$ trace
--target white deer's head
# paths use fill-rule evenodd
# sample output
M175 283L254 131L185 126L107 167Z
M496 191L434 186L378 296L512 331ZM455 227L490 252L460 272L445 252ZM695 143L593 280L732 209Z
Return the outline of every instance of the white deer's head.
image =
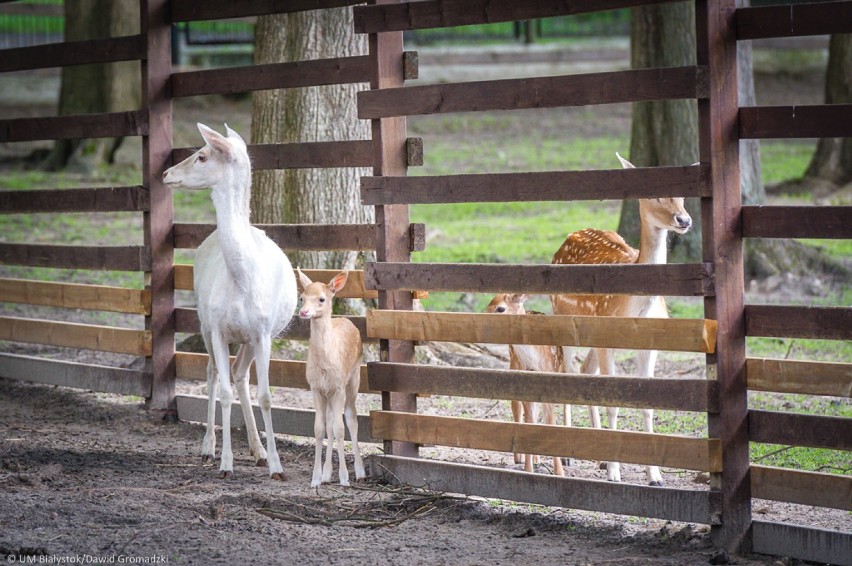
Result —
M198 122L197 126L206 144L206 145L178 164L166 170L163 176L164 182L172 187L190 189L203 189L215 186L226 182L230 185L235 176L242 177L250 176L251 168L245 141L233 130L225 124L227 137Z

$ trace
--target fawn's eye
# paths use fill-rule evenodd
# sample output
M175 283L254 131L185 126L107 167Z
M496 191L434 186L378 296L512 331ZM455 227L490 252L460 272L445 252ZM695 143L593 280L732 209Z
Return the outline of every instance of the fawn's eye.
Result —
M327 300L323 297L322 296L319 300L320 303L323 303Z
M502 306L498 307L497 306L496 310L498 313L502 313L505 312L506 308Z

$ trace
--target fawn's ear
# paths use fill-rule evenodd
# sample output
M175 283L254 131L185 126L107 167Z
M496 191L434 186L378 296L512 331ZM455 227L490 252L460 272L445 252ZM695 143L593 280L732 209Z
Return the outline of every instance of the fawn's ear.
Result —
M312 281L297 267L296 271L298 276L298 279L302 287L303 291L312 284Z
M196 123L199 131L207 144L220 153L227 159L232 159L232 148L230 144L224 136L212 129L201 123Z
M514 294L513 297L514 301L518 303L518 304L522 304L526 302L528 298L528 294Z
M348 277L348 273L345 271L341 271L329 282L328 286L332 293L335 294L341 290L345 285L347 281Z
M635 168L635 167L632 163L625 159L617 152L616 153L617 157L621 163L623 168L627 169L631 168Z

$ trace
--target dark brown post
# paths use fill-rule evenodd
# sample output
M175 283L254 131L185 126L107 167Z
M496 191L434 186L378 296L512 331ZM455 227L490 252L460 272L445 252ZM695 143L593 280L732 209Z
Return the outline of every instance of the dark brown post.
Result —
M171 189L162 182L162 174L171 162L172 140L172 103L168 88L171 69L171 37L168 0L141 0L141 32L146 37L147 59L142 61L142 104L149 116L149 132L143 139L143 183L150 193L150 210L144 213L144 244L152 254L151 271L145 273L145 284L152 294L152 313L146 320L146 326L153 334L153 356L148 360L147 369L153 373L152 395L148 405L151 410L164 412L165 418L176 418L175 393L175 333L173 255L173 203Z
M404 117L372 119L372 133L375 176L404 176L407 171L406 122ZM380 262L410 262L410 234L408 205L384 205L376 207L377 238L376 259ZM372 71L371 89L402 87L404 82L403 47L403 35L401 31L369 34L369 52ZM380 361L403 363L412 363L414 358L414 347L411 341L381 340L380 345ZM416 412L416 395L391 392L382 392L382 410ZM411 310L412 306L411 292L399 291L379 291L379 309ZM417 444L386 440L384 448L386 454L402 456L418 456ZM399 0L377 0L376 4L395 3Z
M749 469L748 413L745 361L744 283L738 138L737 51L735 25L736 0L696 0L698 64L708 66L709 98L698 101L700 159L711 166L712 198L702 198L703 260L714 263L716 295L705 300L705 317L718 320L717 352L707 358L708 377L719 381L719 413L711 413L708 418L710 435L721 439L723 454L723 473L714 477L710 487L721 491L721 525L714 528L714 539L718 545L732 552L748 552L751 548L751 500Z

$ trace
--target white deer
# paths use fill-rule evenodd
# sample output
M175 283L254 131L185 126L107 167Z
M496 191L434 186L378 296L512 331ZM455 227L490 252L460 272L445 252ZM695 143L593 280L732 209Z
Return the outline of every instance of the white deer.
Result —
M692 219L684 207L684 198L639 199L639 209L641 221L639 251L631 247L616 232L590 229L583 230L570 234L553 257L552 264L612 264L616 263L665 264L667 260L667 235L670 230L683 235L691 228ZM659 296L603 295L577 295L564 294L551 296L554 314L573 315L666 318L668 314L664 299ZM603 375L615 375L615 361L612 349L598 348L592 352L584 365L586 370L594 366L593 357L597 355L597 363ZM656 350L639 350L637 354L637 376L653 377L657 355ZM646 470L650 485L660 486L664 483L658 466L647 466ZM608 481L621 481L620 466L617 462L607 462ZM647 432L653 432L653 409L642 409L644 428ZM619 408L608 407L609 427L616 431ZM624 168L634 168L631 163L616 154ZM565 352L565 358L570 360L570 352Z
M332 304L334 295L345 286L348 276L346 271L340 272L327 284L311 281L301 270L297 270L302 290L299 317L310 321L310 337L306 371L306 377L313 395L315 410L315 459L311 487L317 487L322 483L330 482L332 474L332 453L335 440L337 445L340 485L349 485L349 477L344 454L344 417L349 431L353 449L356 479L362 479L366 476L358 444L358 425L356 409L356 400L360 384L360 369L362 357L362 342L360 332L350 320L345 318L332 318ZM327 436L328 442L324 467L322 463L323 439Z
M164 173L164 182L171 186L190 189L212 188L211 196L216 210L217 228L198 248L195 261L194 283L202 334L209 357L207 373L208 401L208 420L202 447L202 461L213 461L215 454L215 406L217 381L222 414L223 442L219 477L225 479L233 477L233 458L230 433L230 418L233 399L229 363L229 344L241 344L233 369L233 373L247 429L251 452L260 466L268 464L270 478L283 481L284 475L274 438L269 383L269 364L273 337L285 329L294 315L297 299L296 281L290 262L281 249L260 230L250 226L251 165L244 140L226 125L227 137L199 123L198 128L207 145ZM248 370L253 359L256 363L258 399L266 431L266 451L262 446L252 410L248 386Z
M540 345L509 345L510 369L517 370L549 372L563 372L563 352L559 347ZM512 400L511 405L514 422L537 423L540 405L546 425L555 425L555 407L553 403L524 402ZM528 297L526 294L497 294L486 307L486 312L504 314L527 314L524 305ZM525 472L533 472L533 462L538 460L538 456L513 452L515 464L519 463L523 455ZM553 473L560 476L565 475L560 457L553 457Z

